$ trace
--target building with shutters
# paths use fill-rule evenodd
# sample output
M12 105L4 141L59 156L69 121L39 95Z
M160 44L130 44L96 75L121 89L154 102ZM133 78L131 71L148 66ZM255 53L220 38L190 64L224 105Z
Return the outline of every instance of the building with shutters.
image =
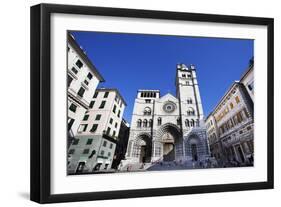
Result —
M68 33L67 54L67 91L68 123L68 148L71 143L77 134L80 123L83 118L84 114L90 107L90 103L97 87L99 83L104 81L104 79L85 53L80 47L72 35Z
M254 71L253 61L251 59L249 66L239 81L235 81L221 99L214 109L208 116L206 120L206 124L211 153L217 160L220 166L250 166L254 164Z
M117 89L111 89L101 88L96 90L89 104L90 108L85 113L79 126L74 140L70 146L68 153L68 174L90 173L111 170L111 166L113 162L117 140L123 118L122 119L126 103Z

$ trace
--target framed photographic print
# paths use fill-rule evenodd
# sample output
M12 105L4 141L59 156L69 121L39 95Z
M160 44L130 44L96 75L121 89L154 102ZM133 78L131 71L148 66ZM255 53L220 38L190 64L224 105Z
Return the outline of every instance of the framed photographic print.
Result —
M31 200L42 203L94 200L217 192L273 188L273 19L266 18L126 9L46 4L42 4L31 7Z

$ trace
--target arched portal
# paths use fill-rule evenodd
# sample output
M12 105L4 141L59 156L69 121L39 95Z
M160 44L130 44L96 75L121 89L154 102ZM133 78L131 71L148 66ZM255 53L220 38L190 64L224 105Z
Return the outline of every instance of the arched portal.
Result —
M204 154L204 148L203 144L200 139L198 135L194 133L188 137L188 138L185 143L186 156L190 157L192 160L193 161L197 161L201 158L199 157Z
M138 158L140 163L146 163L151 161L152 151L152 142L151 138L148 134L144 133L138 135L134 144L133 152L133 156Z
M172 161L180 159L183 155L183 141L182 136L180 132L180 129L176 125L169 123L168 123L164 125L158 130L157 135L158 139L160 139L163 145L162 145L163 152L162 150L163 160L166 161Z

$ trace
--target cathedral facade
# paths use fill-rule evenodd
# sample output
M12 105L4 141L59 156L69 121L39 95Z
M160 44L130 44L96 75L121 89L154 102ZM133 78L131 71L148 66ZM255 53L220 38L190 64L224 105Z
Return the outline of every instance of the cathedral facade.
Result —
M196 75L196 70L194 65L187 66L183 64L178 64L176 70L176 78L175 82L176 88L176 97L169 93L160 97L160 90L138 90L137 97L135 100L127 149L126 157L126 161L132 163L151 163L161 161L197 161L206 160L210 155L209 146L204 121L204 117L199 88Z

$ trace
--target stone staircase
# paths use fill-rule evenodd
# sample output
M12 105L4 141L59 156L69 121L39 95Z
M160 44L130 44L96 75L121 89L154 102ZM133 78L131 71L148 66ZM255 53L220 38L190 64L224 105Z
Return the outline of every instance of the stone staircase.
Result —
M144 163L134 162L127 162L129 163L124 163L122 167L119 168L119 171L145 171L153 164L149 163L145 163L143 164Z
M130 172L135 171L159 171L176 170L195 169L209 168L212 166L206 166L206 162L202 161L201 163L200 161L194 162L190 161L192 160L180 161L182 162L176 161L167 161L159 160L152 163L148 163L130 162L131 161L123 162L123 163L122 167L118 170L121 171L126 172L126 171Z
M148 168L147 167L147 171L160 171L175 170L192 169L193 167L193 166L192 162L188 162L182 163L171 161L161 161L163 162L156 163L152 165Z

